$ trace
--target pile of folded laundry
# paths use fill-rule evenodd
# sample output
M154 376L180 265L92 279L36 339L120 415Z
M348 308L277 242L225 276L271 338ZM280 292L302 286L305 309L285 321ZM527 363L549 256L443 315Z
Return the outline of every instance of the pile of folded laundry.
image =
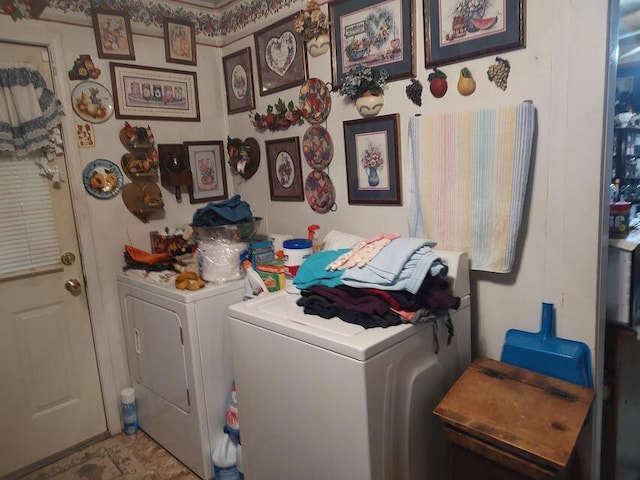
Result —
M428 322L448 315L449 309L459 309L460 298L451 294L451 289L446 277L448 267L433 248L437 243L429 240L390 234L381 234L361 242L351 249L321 250L308 257L297 272L294 283L302 293L297 303L304 308L305 313L318 315L324 318L338 317L347 322L361 325L365 328L384 327L406 323ZM449 320L448 328L452 328Z

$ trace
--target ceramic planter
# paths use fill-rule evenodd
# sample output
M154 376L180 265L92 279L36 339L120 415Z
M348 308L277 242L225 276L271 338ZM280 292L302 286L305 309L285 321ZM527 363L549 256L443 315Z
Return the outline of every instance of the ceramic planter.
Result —
M306 47L308 52L312 57L316 57L321 55L325 53L329 50L330 44L330 38L328 34L320 34L307 42Z
M364 95L355 100L356 107L360 115L364 117L371 117L376 115L382 110L384 103L384 96L382 93L376 94L366 91Z

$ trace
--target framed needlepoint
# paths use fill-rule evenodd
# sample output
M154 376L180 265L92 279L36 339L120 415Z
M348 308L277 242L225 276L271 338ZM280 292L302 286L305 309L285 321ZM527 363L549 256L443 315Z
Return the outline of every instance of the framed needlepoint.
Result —
M170 63L176 63L197 66L195 32L195 28L192 23L165 17L163 19L165 51L166 61Z
M135 56L129 17L128 13L115 10L100 8L93 8L91 12L93 26L99 58L127 60L135 60Z

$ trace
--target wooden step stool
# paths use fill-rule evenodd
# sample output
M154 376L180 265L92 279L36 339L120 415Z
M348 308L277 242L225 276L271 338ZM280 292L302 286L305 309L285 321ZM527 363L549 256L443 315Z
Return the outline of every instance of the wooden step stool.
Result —
M445 435L451 443L449 451L449 478L453 480L484 479L499 480L542 479L556 479L566 468L594 397L593 390L504 363L482 357L475 360L449 391L435 409L433 413L443 421Z

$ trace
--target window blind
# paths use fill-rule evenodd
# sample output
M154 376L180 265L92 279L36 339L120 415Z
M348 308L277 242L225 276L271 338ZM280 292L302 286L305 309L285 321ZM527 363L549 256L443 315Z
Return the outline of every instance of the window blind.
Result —
M0 158L0 275L30 273L60 265L60 250L55 225L49 183L47 179L39 175L40 169L35 163L32 157L18 160L14 157Z

